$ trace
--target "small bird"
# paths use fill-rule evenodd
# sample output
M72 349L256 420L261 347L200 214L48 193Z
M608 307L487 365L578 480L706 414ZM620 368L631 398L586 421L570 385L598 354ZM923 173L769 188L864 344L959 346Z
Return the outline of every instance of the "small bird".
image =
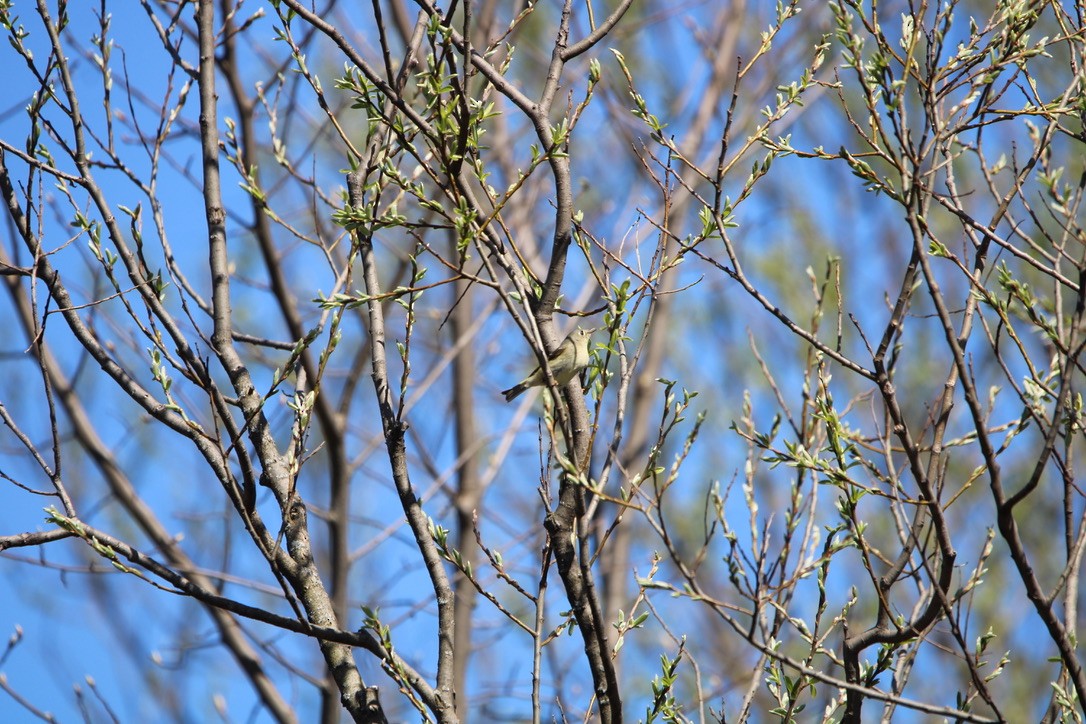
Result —
M573 330L549 356L548 363L551 373L558 386L564 386L588 366L590 359L589 347L591 335L595 330L577 327ZM525 379L516 385L502 392L507 402L512 400L531 387L546 385L546 376L542 368L536 367Z

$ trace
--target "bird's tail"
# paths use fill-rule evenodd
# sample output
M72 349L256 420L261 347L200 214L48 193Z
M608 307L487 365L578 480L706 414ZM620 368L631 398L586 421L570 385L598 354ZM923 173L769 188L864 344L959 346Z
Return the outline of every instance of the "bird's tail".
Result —
M519 384L500 393L504 395L506 402L510 402L525 391L527 387L521 384Z

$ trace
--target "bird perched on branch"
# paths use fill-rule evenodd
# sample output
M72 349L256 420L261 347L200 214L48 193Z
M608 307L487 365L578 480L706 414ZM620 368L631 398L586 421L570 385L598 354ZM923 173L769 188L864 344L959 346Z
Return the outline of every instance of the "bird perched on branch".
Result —
M558 386L564 386L588 366L590 358L589 348L591 335L595 330L578 327L574 329L548 357L548 365L554 379ZM531 387L546 385L546 376L542 367L536 367L525 379L516 385L502 392L507 402L512 400Z

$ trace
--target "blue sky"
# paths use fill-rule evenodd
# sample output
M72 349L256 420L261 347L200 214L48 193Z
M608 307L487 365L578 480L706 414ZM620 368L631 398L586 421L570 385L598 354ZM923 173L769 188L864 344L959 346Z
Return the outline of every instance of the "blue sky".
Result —
M83 705L98 722L106 710L88 691L86 675L123 721L152 719L176 699L178 721L214 721L219 696L231 721L268 721L232 662L218 647L210 618L188 600L164 593L65 542L35 549L4 553L1 636L21 626L25 637L0 664L12 689L65 721L77 718ZM794 271L810 266L820 278L830 255L842 259L846 308L866 330L879 334L888 314L882 296L893 292L909 245L892 202L862 191L842 163L780 159L758 193L737 210L736 240L748 257L747 271L802 323L810 309L810 281ZM673 502L679 519L701 501L708 486L736 484L729 498L729 522L742 531L748 514L739 488L746 451L729 427L738 417L745 390L751 391L758 428L768 429L777 410L748 351L748 333L773 365L786 400L797 401L802 391L803 346L719 273L690 259L677 277L694 288L677 299L678 312L661 333L674 340L662 374L701 392L679 434L689 431L694 412L706 410L709 418ZM205 471L188 442L156 427L82 356L54 316L47 337L94 412L96 428L144 495L209 570L243 571L246 581L228 583L226 594L284 611L264 563L244 546L221 543L239 531L217 484ZM435 621L424 574L390 485L369 386L363 384L351 444L358 461L352 549L367 553L355 570L354 602L382 606L382 620L393 625L399 652L430 673ZM641 243L651 250L655 234L639 213L660 214L658 199L636 179L625 138L607 123L600 98L574 136L574 177L589 214L589 229L610 245ZM542 527L524 529L525 521L540 521L537 429L531 413L484 501L483 534L524 582L536 578ZM171 247L196 285L206 291L206 234L198 191L199 155L191 133L197 120L194 96L184 110L159 185ZM513 693L492 699L494 711L516 718L528 710L527 637L499 627L502 617L481 603L478 663L472 694ZM168 61L141 13L118 13L114 18L114 99L127 79L151 104L134 112L147 125L163 96L175 99L185 77L177 75L170 90L162 71ZM475 391L488 447L495 446L516 412L496 395L531 364L528 348L508 322L495 318L479 335L485 375ZM427 513L451 528L452 512L423 456L440 472L456 461L444 390L439 384L410 417L416 490L428 494ZM285 332L267 304L252 242L241 228L249 213L248 201L229 173L224 192L232 213L231 249L246 280L233 286L240 326L283 340ZM49 449L48 422L40 410L41 379L22 336L6 339L0 397L37 445ZM320 666L313 643L245 622L283 693L305 718L318 705L314 689L291 675L290 665L310 674ZM93 466L67 446L63 473L87 522L147 545L107 494ZM671 94L652 85L668 75L649 50L682 65L697 51L669 24L667 33L623 50L645 52L638 83L655 112ZM830 99L823 94L790 127L795 148L833 148L850 138L835 122ZM675 649L659 625L634 634L625 667L644 682L628 700L636 716L659 655ZM48 528L42 509L53 501L6 486L0 489L0 532ZM319 250L296 242L288 258L290 280L311 297L330 291L331 280ZM100 329L145 384L151 380L143 343L110 324L119 311L117 300L101 306ZM84 234L56 254L68 284L89 299L98 294ZM977 494L952 513L977 526L961 540L961 566L974 564L990 513L985 496ZM545 668L574 694L584 674L576 635L555 646ZM928 349L904 349L903 368L922 380L909 400L920 419L943 379L927 377ZM49 486L13 438L0 436L0 470L41 490ZM755 495L767 511L781 503L795 472L759 465ZM316 145L301 169L333 184L344 160L338 147ZM300 93L281 116L282 128L299 128L320 117L310 95ZM134 207L141 195L119 173L103 170L100 177L114 204ZM0 108L0 135L17 145L26 134L26 115ZM598 52L613 99L626 103L621 76L608 51ZM63 218L46 218L49 245L58 249L76 235ZM915 675L934 684L955 663L930 655ZM273 200L305 219L311 199L286 188ZM10 108L19 109L34 90L21 73L8 81ZM921 303L910 321L924 343L938 338L928 310ZM320 508L323 463L319 455L307 466L310 501ZM839 404L864 390L855 379L841 373L830 383ZM91 93L101 86L89 59L73 57L79 84ZM585 261L573 255L566 290L572 300L587 277ZM1028 623L1005 634L1026 642L1037 633L1024 600L1010 604ZM93 17L74 7L70 33L81 40L94 33ZM118 121L118 138L130 163L143 172L147 163ZM271 417L280 441L288 435L291 416L278 396ZM273 21L264 17L251 30L280 59L285 48L271 43ZM271 372L286 354L254 362L258 384L270 384ZM394 689L368 656L358 655L365 679ZM428 317L416 342L421 350L445 338ZM655 546L650 542L634 548L633 566L646 573ZM193 410L202 410L200 395L178 377L177 392ZM269 58L247 58L249 79L268 77ZM27 715L10 697L0 696L0 715L18 720ZM314 57L328 91L339 61ZM439 288L423 301L426 311L446 309L448 292ZM412 377L419 381L441 360L419 354ZM847 579L833 581L831 611L848 598ZM40 29L24 11L36 57L44 57ZM359 342L359 324L348 324L340 360ZM566 606L555 581L551 587L551 623ZM672 130L681 135L692 104L669 116ZM845 319L846 348L861 357L862 343ZM83 110L101 132L102 112L91 95ZM149 263L161 263L162 254L147 221ZM712 658L715 636L690 642L691 649ZM755 109L773 100L772 84L745 102ZM705 23L710 10L693 4L685 19ZM583 69L569 75L574 98L583 92ZM6 43L0 51L6 67L23 67ZM313 302L302 306L308 324L316 324L321 310ZM550 217L541 212L532 226L545 239ZM536 50L526 42L520 60L528 73ZM274 504L264 496L259 504L266 520L275 520ZM380 240L389 252L406 240L390 235ZM609 430L614 403L607 403L600 429ZM875 424L872 413L856 411L857 424ZM745 177L739 173L730 192L737 194ZM769 529L777 545L780 516ZM665 611L673 604L663 597L653 602ZM731 707L738 692L720 692ZM693 213L683 232L697 230ZM429 262L434 279L443 270Z

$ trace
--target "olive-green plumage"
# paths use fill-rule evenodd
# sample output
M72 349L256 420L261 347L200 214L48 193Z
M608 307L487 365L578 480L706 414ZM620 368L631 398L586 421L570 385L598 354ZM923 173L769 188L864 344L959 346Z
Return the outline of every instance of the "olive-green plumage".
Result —
M555 382L560 386L566 385L590 363L590 340L593 329L585 329L578 327L570 333L548 358L548 364ZM536 367L524 380L511 388L502 392L507 402L512 400L531 387L546 385L546 376L542 368Z

